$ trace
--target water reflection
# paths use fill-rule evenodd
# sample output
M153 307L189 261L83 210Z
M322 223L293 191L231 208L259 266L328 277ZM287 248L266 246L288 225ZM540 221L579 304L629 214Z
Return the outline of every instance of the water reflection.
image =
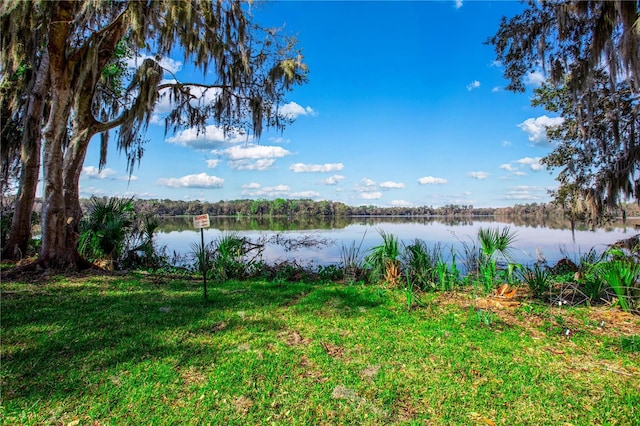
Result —
M253 240L267 239L279 233L291 239L313 238L327 240L328 245L320 247L302 247L294 251L278 244L269 244L264 251L264 260L271 263L294 260L303 265L323 265L340 263L341 248L356 243L363 253L382 242L378 230L393 234L407 245L417 239L421 239L430 246L438 244L453 248L460 256L465 245L477 244L477 233L480 228L509 226L516 234L513 252L517 262L528 264L536 262L536 251L541 252L551 264L565 256L576 260L594 246L599 253L616 241L636 235L635 227L617 223L592 231L586 226L577 225L572 233L570 222L558 219L533 220L511 219L495 217L368 217L361 217L259 218L239 217L211 217L211 227L204 231L206 242L214 240L225 232L236 232ZM157 240L158 244L166 247L169 253L185 254L191 252L191 245L200 239L199 231L192 228L192 217L162 218Z
M239 216L235 217L211 217L211 227L219 230L236 231L292 231L334 229L339 229L355 224L373 226L386 223L395 224L401 223L410 224L442 224L450 226L467 226L476 223L496 223L521 227L527 227L557 229L571 229L571 223L567 220L560 218L544 218L540 219L499 217L488 216L460 217L447 216L439 217L373 216L339 217L328 216L300 217L256 217ZM192 216L161 218L161 232L182 231L192 229ZM576 230L589 230L588 226L584 224L576 224ZM622 223L612 224L613 227L623 227Z

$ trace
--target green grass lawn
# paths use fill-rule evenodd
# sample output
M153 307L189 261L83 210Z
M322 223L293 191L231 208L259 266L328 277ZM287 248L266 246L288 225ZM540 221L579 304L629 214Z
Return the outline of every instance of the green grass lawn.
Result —
M123 276L52 277L41 283L3 282L1 298L2 414L4 424L241 424L523 424L542 425L640 424L640 317L605 308L560 309L527 302L513 308L485 307L470 293L422 295L425 306L408 311L404 292L375 286L273 282L230 282L209 288L209 302L202 300L201 283L192 279L134 274Z

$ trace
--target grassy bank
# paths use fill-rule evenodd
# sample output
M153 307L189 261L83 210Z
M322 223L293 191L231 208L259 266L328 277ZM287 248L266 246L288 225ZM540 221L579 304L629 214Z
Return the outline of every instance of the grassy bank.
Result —
M530 302L502 304L492 299L462 292L422 295L423 307L408 310L404 292L375 286L270 282L229 282L209 288L209 303L203 300L199 282L188 278L135 275L52 278L43 283L2 282L1 308L2 334L2 414L5 424L381 424L397 423L434 424L638 424L640 416L640 317L607 308L555 308Z

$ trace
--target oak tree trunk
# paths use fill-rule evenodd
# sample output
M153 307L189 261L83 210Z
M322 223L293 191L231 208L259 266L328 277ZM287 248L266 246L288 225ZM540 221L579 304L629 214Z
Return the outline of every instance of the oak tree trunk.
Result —
M11 228L8 240L3 249L2 259L20 260L26 254L31 236L31 219L36 192L39 179L43 117L45 106L45 99L48 87L48 71L49 65L48 56L45 51L39 66L34 85L29 96L23 135L22 134L21 170L18 194L15 203Z
M48 49L50 62L51 96L51 110L44 131L44 184L42 214L42 242L38 263L46 268L63 269L76 269L81 258L77 249L77 244L73 244L72 232L69 232L73 219L68 219L65 214L63 169L64 163L64 149L68 141L67 125L72 108L73 91L72 87L74 75L75 61L67 55L67 42L71 34L71 25L74 15L74 3L66 1L57 1L53 7L53 17L49 32L49 44Z

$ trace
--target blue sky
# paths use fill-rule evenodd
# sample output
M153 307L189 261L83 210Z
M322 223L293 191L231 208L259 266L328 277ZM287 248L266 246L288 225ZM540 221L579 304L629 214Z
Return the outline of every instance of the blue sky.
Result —
M545 138L544 126L559 119L530 105L531 90L540 82L541 73L531 74L527 93L517 94L503 90L506 83L491 47L482 43L497 30L502 15L510 17L522 10L521 3L508 1L320 2L271 1L252 8L256 19L266 26L284 26L284 33L297 36L310 72L309 82L290 93L283 109L297 118L284 132L265 132L259 141L239 137L226 139L213 127L200 137L189 129L165 137L163 121L151 124L146 136L149 140L143 160L129 181L124 157L111 150L106 168L98 174L99 141L91 142L81 180L81 196L100 195L163 199L215 201L250 198L306 198L339 201L351 205L412 206L457 204L491 207L549 201L548 190L556 187L554 176L537 162L553 148ZM189 65L167 57L166 63L180 79L192 81L197 76ZM167 105L159 105L157 112L161 116Z

